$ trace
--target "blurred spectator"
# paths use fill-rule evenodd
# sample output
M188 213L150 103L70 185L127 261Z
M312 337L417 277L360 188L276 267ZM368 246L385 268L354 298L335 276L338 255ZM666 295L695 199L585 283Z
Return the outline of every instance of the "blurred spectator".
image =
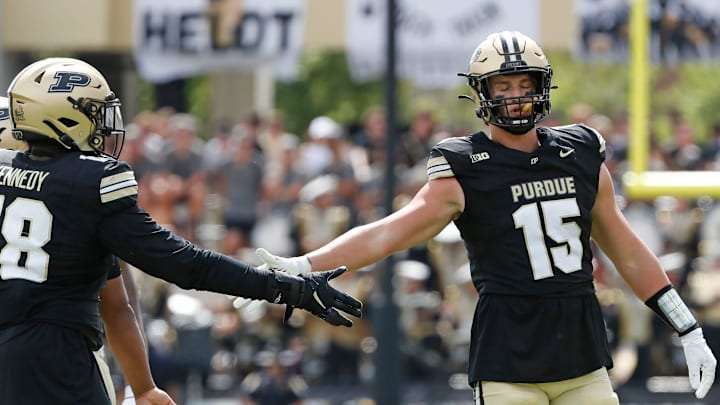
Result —
M384 109L379 107L371 107L364 113L361 128L351 135L351 140L353 144L361 147L366 153L366 164L372 165L378 162L384 162L385 158L387 129L387 117Z
M400 161L410 167L420 163L424 164L427 160L431 149L437 141L434 136L436 135L437 131L436 125L431 111L425 110L415 114L410 123L408 130L401 136Z
M265 167L266 175L273 177L278 176L277 172L282 170L283 162L283 158L287 145L298 143L297 135L285 131L283 113L280 111L273 111L267 120L264 128L259 131L257 140L258 144L262 150L265 158Z
M256 246L260 246L293 255L299 254L299 247L296 240L292 236L292 213L299 200L299 193L301 189L307 182L307 178L298 166L297 161L299 141L296 137L291 138L285 138L285 143L279 146L281 154L277 169L265 173L263 183L264 193L266 194L267 214L258 220L253 237L253 242Z
M265 197L263 178L264 174L261 154L255 147L255 139L250 135L240 130L233 135L233 140L229 146L232 155L231 160L222 165L219 169L220 174L218 192L223 198L223 219L226 230L224 245L224 252L231 255L238 254L239 249L250 247L250 239L256 223L260 215L261 206Z
M230 147L233 124L230 120L221 119L215 125L211 138L205 144L203 149L202 168L206 171L210 189L216 189L218 178L220 175L219 171L222 166L231 159L232 152Z
M670 158L670 169L675 170L698 170L702 165L702 150L696 143L692 129L687 121L683 118L679 112L675 111L671 113L673 129L672 133L673 137L668 147L667 153Z
M322 157L322 164L318 163L312 170L306 173L308 179L320 175L332 175L337 181L337 190L338 204L346 206L352 210L353 206L353 201L359 190L359 186L352 163L353 155L357 153L351 146L347 140L344 129L340 124L328 117L322 116L313 119L310 123L307 130L310 140L305 151L304 158L308 159L312 158L311 153Z
M293 217L297 228L297 238L301 254L318 248L350 228L350 212L347 206L339 204L337 198L339 183L336 177L332 175L323 175L308 182L299 192L300 202L295 208Z
M401 348L406 375L412 379L426 379L444 369L444 365L448 355L443 337L439 334L438 325L442 298L439 292L428 289L426 283L430 276L431 270L427 264L414 260L401 260L395 264L395 281L398 291L398 304L401 310L400 317L401 330L403 334Z
M190 114L178 113L169 118L169 139L172 146L168 154L163 161L161 171L165 172L168 183L172 183L174 187L170 188L171 192L167 193L169 197L172 197L174 206L172 223L176 232L180 235L190 240L195 240L195 228L202 217L207 190L206 181L206 173L202 168L204 142L198 137L198 123L196 118Z
M265 405L299 405L303 394L308 388L306 383L302 377L288 372L288 368L292 367L299 361L293 352L283 351L278 353L270 351L261 351L257 356L258 371L248 374L242 382L242 388L245 394L245 398L250 404Z
M703 155L703 161L705 162L704 169L707 170L720 170L720 123L715 123L712 128L712 131L709 137L708 142L704 145L702 153Z

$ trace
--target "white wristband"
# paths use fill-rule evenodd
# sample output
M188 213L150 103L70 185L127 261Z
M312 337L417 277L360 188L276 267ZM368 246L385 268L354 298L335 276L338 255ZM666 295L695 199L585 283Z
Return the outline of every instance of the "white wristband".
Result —
M125 385L124 399L121 405L135 405L136 403L135 401L134 394L130 386L131 385Z
M670 289L659 297L657 303L659 308L676 331L681 332L685 331L696 324L697 322L695 318L685 303L680 297L675 289Z

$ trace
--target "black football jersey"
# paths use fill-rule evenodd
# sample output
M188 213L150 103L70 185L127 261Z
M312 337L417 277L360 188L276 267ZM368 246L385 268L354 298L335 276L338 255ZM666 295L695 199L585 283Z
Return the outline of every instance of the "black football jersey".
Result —
M109 278L117 275L113 254L149 274L174 283L182 287L260 298L265 293L266 277L232 258L197 247L159 225L137 205L137 183L130 167L123 161L75 152L60 154L45 161L33 160L25 153L0 150L0 329L17 324L39 321L74 328L84 334L95 350L101 345L101 321L98 307L100 290Z
M594 129L580 125L551 128L537 128L542 143L536 151L529 153L507 148L490 140L486 134L481 132L467 137L449 138L436 145L428 162L428 175L430 180L443 177L455 177L462 187L465 197L465 211L455 222L467 247L473 282L480 293L554 296L580 295L593 293L592 254L590 245L591 213L597 190L600 165L604 160L605 141Z
M118 161L75 153L62 155L45 162L31 161L26 154L2 150L0 154L0 279L0 325L36 320L62 323L79 329L97 344L101 325L98 309L99 291L104 285L114 260L109 251L101 246L96 230L99 221L105 213L135 204L137 185L130 169Z
M591 212L597 192L599 173L604 157L604 141L596 131L581 125L537 129L541 145L532 154L514 150L493 142L483 133L444 140L435 147L428 162L429 181L444 177L455 177L463 189L466 209L455 222L465 243L469 256L472 279L479 294L472 327L468 369L469 381L500 381L520 383L552 382L578 377L602 367L612 368L601 308L594 293L590 242Z

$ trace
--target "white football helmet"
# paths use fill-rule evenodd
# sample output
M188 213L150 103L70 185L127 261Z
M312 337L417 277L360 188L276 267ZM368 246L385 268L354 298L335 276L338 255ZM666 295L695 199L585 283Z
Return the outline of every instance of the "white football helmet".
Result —
M13 133L15 138L29 141L50 138L66 148L118 157L124 141L124 129L120 109L121 103L101 73L92 66L81 60L69 58L48 58L36 62L23 69L13 80L8 90L10 102L10 114L14 129ZM109 152L105 152L106 145L113 149ZM106 141L112 136L111 142Z
M27 143L23 141L15 139L12 135L12 128L9 110L9 100L5 97L0 97L0 148L4 149L19 150L24 151L28 149Z
M535 124L548 116L550 112L550 90L555 87L551 86L552 69L543 51L534 40L516 31L503 31L489 36L477 46L470 59L468 73L458 74L466 77L474 96L460 96L472 100L476 103L475 114L486 123L498 126L514 134L523 134L532 128ZM490 93L489 78L498 75L510 75L528 72L534 80L537 94L520 97L493 98ZM512 105L518 105L522 108L527 102L528 98L532 98L532 108L526 107L527 115L513 118L501 113L501 109L506 109Z

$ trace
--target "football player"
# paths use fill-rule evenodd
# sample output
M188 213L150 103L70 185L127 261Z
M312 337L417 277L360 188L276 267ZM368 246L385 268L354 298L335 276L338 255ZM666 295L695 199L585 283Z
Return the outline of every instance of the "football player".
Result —
M518 32L498 32L483 40L472 54L466 75L477 115L490 130L444 140L433 147L427 165L428 181L409 204L380 220L356 228L302 257L282 258L261 250L257 252L268 266L296 274L332 268L343 262L351 270L366 266L396 252L429 240L454 220L467 247L472 278L479 295L475 310L469 359L469 381L474 391L475 404L618 404L607 371L612 365L601 309L593 285L591 238L603 249L634 293L680 334L691 382L697 397L704 398L713 383L717 363L694 316L677 293L655 257L634 232L615 203L613 184L605 163L605 140L596 130L581 124L558 127L540 127L537 123L549 115L553 71L542 49L530 38Z
M121 266L118 260L113 260L112 265L109 271L107 283L100 293L100 304L99 308L107 336L112 346L117 353L115 357L121 357L130 375L128 380L133 380L137 389L143 389L142 401L151 403L174 404L171 398L163 391L156 388L150 371L144 335L137 301L135 284L125 265ZM9 102L7 97L0 97L0 148L10 150L27 151L29 146L26 142L12 138L9 111ZM97 361L109 396L112 402L116 395L111 378L109 374L109 369L102 356L98 354ZM123 405L135 405L134 396L129 384L125 389ZM149 390L144 387L154 387Z
M224 255L198 247L157 224L137 203L137 184L130 166L117 158L122 147L124 132L120 110L121 104L100 72L84 61L65 58L48 58L25 67L13 80L8 91L14 139L28 142L28 153L0 149L0 348L0 398L7 403L110 404L93 354L102 344L99 296L115 256L150 274L188 289L205 290L263 300L306 310L333 325L351 326L352 322L340 312L361 317L361 302L334 288L328 282L346 271L344 267L312 275L296 276L273 270L255 268ZM136 387L131 382L139 404L149 387ZM121 361L124 374L129 371Z

